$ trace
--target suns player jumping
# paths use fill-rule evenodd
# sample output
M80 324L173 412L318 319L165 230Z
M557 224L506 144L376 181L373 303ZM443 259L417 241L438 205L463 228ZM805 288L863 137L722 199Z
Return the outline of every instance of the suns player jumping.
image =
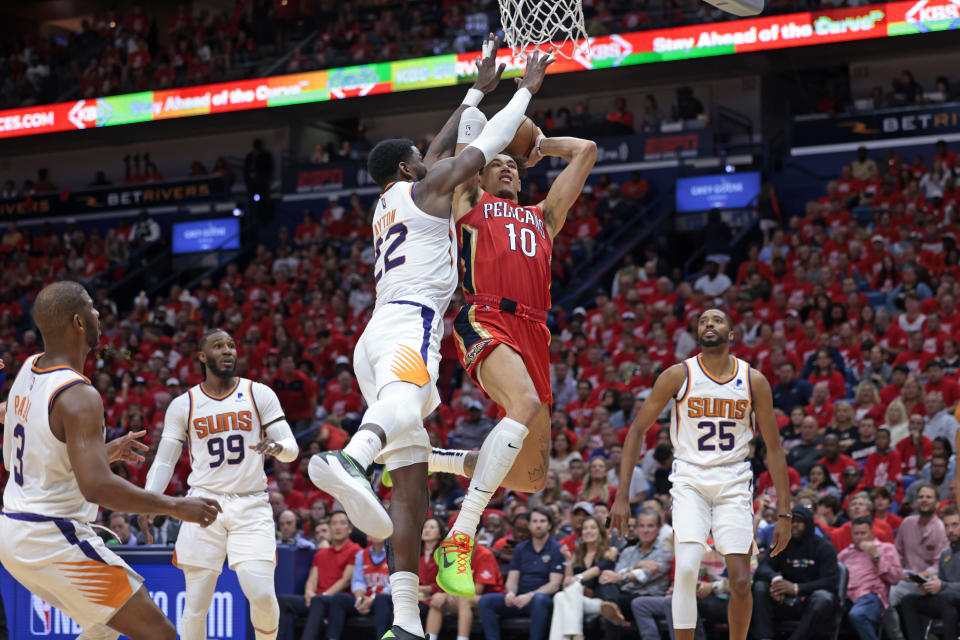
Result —
M204 380L173 400L167 409L161 441L146 480L146 490L161 494L169 483L186 441L190 457L189 494L218 499L223 508L221 516L206 530L187 523L181 527L175 547L174 563L185 573L186 603L181 620L181 637L187 640L207 640L207 614L226 555L250 604L250 616L257 640L276 639L280 611L274 590L275 550L275 528L266 490L267 484L262 455L271 455L284 462L294 461L299 449L274 391L262 384L236 376L237 350L231 334L221 329L210 329L203 334L197 347Z
M733 640L746 639L752 612L750 557L757 550L754 541L752 495L753 474L747 458L756 423L767 446L767 460L776 491L778 517L772 539L771 556L779 554L790 541L792 515L787 467L773 410L772 393L766 377L743 361L730 355L728 345L734 336L729 316L718 308L704 311L698 319L698 341L701 353L667 369L659 376L627 433L621 465L619 486L611 514L613 527L623 531L630 516L628 489L633 469L639 456L644 434L672 399L671 438L675 448L675 460L671 474L675 541L676 578L672 601L673 622L678 640L692 640L697 620L696 587L701 559L711 533L718 552L725 557L731 592L729 606L729 637Z
M455 524L435 553L439 570L437 582L449 594L471 598L475 593L470 560L480 516L499 485L523 492L537 492L543 488L549 463L551 386L549 348L550 333L545 324L550 305L551 259L553 240L565 224L567 213L579 196L596 159L596 143L572 137L545 138L539 130L530 158L518 159L502 153L490 159L479 174L458 187L453 202L465 301L453 324L461 364L478 384L505 412L505 416L487 436L479 452L434 450L429 459L430 470L473 476ZM544 156L557 156L568 162L541 204L523 207L518 204L521 165L531 166ZM486 119L477 108L462 113L457 154L485 127Z
M428 168L409 139L382 141L368 154L369 175L383 188L374 216L376 303L374 312L357 345L354 357L356 375L368 407L360 429L343 451L314 455L309 468L311 481L335 497L358 527L377 538L391 538L394 562L390 578L395 622L384 638L423 638L418 606L418 569L421 531L427 508L426 479L430 443L421 420L440 404L436 384L439 369L443 316L458 282L450 217L455 188L472 176L476 176L513 138L531 97L539 88L552 57L536 53L527 60L526 71L513 98L459 156L440 160ZM362 471L375 460L382 461L393 476L394 488L391 501L391 522ZM480 64L499 77L492 51ZM438 138L456 130L456 122L445 126Z
M165 513L202 527L214 522L220 509L215 500L203 497L173 498L146 492L113 474L108 465L114 461L143 461L137 451L147 448L135 440L145 432L130 433L105 445L103 399L81 372L86 356L100 342L99 315L85 289L76 282L57 282L42 288L33 305L33 318L42 335L45 352L28 358L13 381L4 418L4 466L11 472L3 494L3 512L0 518L0 562L28 590L74 619L83 629L82 640L114 640L121 633L135 640L174 640L177 631L149 596L141 577L103 543L90 525L98 513L98 504L119 511Z

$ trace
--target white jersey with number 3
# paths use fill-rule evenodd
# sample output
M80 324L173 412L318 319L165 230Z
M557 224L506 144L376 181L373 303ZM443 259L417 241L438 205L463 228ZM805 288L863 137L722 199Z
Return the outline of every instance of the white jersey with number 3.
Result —
M80 490L67 451L66 444L55 437L50 429L49 414L57 395L74 385L91 383L86 377L67 366L40 368L35 363L42 353L29 357L17 374L9 393L4 425L3 462L10 475L3 494L4 510L89 522L95 519L99 507L85 499Z
M194 386L171 402L166 412L163 436L187 443L192 470L188 478L188 486L222 494L242 494L266 490L267 480L263 468L263 456L251 449L264 438L264 428L284 415L275 392L265 385L237 377L234 387L223 396L210 395L201 385Z
M735 369L733 375L725 380L719 380L709 375L699 355L683 361L688 376L675 399L671 420L671 438L674 444L676 459L702 466L724 465L744 461L749 455L749 445L754 436L754 421L750 375L750 366L745 361L735 358Z
M376 308L393 301L404 300L427 304L442 315L445 311L458 283L455 255L456 249L450 220L429 215L418 208L413 199L418 183L396 182L389 184L378 200L372 223L375 261Z

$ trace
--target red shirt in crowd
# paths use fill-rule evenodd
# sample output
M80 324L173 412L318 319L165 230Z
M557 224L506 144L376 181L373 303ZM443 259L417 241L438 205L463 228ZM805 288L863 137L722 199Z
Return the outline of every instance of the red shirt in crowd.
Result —
M342 578L346 567L354 565L356 553L361 550L360 546L352 541L348 540L338 548L332 545L330 547L318 550L313 558L312 567L316 569L317 575L317 581L316 594L322 594L333 586L336 582ZM344 590L349 592L349 582Z
M493 552L482 545L475 545L472 563L472 567L474 582L479 585L484 585L484 593L504 593L504 580L498 564L497 559Z
M896 444L895 448L900 456L902 465L902 475L918 476L921 470L916 463L916 447L910 437L908 436ZM920 451L924 460L930 460L932 456L932 441L925 436L921 436Z
M843 470L848 466L858 466L856 461L851 457L841 453L838 455L837 460L831 464L825 456L818 461L826 467L835 484L841 486L841 479Z
M897 485L893 500L899 502L903 499L902 476L902 464L900 455L896 449L891 449L884 453L876 452L869 454L865 463L863 481L868 487L881 487L893 482Z
M312 418L310 414L311 399L316 399L318 392L317 382L299 370L294 370L289 378L280 371L271 379L270 386L275 392L287 417L292 420L300 420Z

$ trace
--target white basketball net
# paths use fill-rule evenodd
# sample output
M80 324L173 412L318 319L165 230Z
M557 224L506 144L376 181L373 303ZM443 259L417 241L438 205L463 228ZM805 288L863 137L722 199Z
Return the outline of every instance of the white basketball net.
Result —
M572 59L577 50L577 40L586 41L586 32L582 4L581 0L498 0L505 39L505 43L512 48L514 55L523 55L542 44L554 43L561 45L556 54ZM572 46L565 45L569 40Z

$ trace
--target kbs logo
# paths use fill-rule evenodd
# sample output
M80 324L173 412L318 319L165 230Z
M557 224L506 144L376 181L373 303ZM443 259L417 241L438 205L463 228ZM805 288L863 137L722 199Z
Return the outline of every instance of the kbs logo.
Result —
M905 15L906 21L914 25L923 32L932 29L953 29L960 28L960 0L943 0L939 1L921 0L907 11ZM928 24L929 23L940 23L950 21L947 26Z

